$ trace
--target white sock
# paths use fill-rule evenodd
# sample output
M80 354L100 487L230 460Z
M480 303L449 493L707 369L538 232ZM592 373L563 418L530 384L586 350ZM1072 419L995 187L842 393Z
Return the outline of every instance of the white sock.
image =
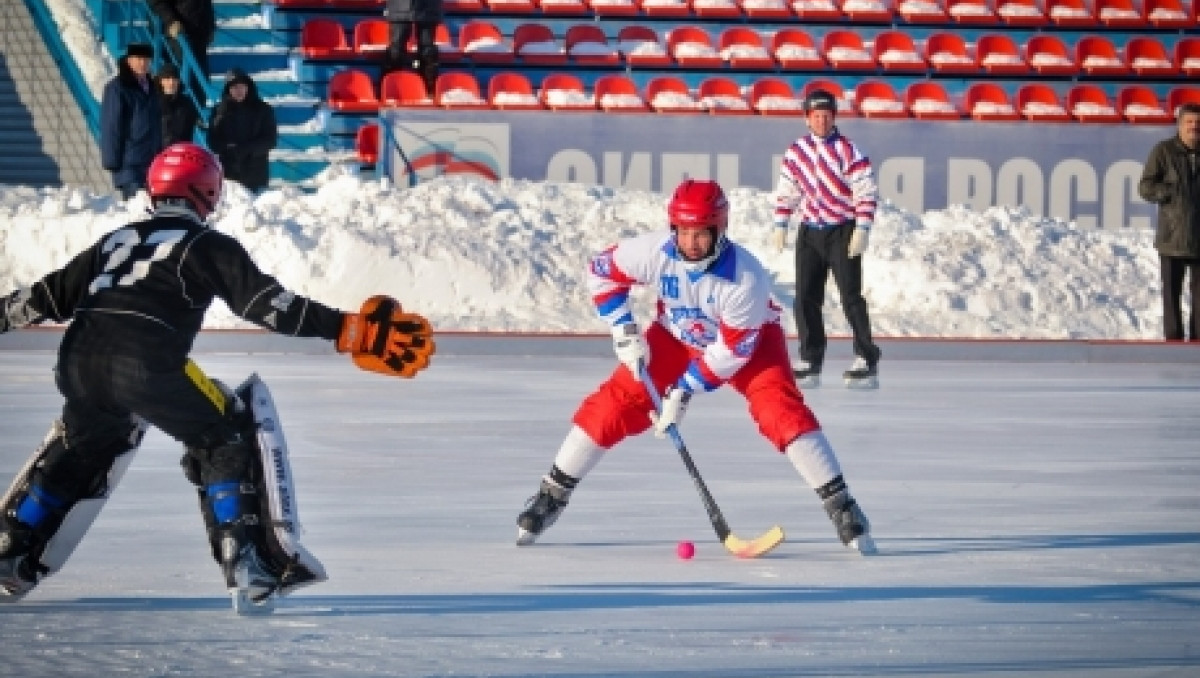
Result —
M831 446L821 430L817 430L805 434L790 443L786 449L786 455L808 485L815 490L841 475L841 469Z
M580 481L603 457L605 450L597 445L582 429L574 425L563 441L553 464L562 472Z

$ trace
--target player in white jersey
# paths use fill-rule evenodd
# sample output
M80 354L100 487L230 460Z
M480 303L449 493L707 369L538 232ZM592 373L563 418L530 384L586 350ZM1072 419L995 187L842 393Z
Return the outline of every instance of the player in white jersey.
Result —
M744 396L762 435L790 460L807 484L819 494L843 544L870 550L869 522L847 489L839 463L814 414L805 403L792 373L778 306L771 296L771 277L752 253L726 238L729 208L722 188L714 181L686 180L675 191L668 206L671 230L626 239L591 258L587 280L599 315L610 327L620 365L602 385L582 402L550 470L518 519L518 545L530 544L560 516L578 482L620 441L653 427L660 433L681 422L692 395L714 390L727 383ZM630 308L629 293L636 284L657 289L657 316L642 333ZM643 365L662 398L662 413L652 419L655 407L639 376Z

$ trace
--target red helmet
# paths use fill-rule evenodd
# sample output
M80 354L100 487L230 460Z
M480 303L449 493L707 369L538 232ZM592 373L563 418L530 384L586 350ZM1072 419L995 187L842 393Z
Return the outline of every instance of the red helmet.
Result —
M185 199L202 221L206 219L214 210L221 197L223 170L217 157L205 148L192 143L177 143L165 149L154 158L148 172L148 190L153 204L164 198Z
M721 187L717 182L709 180L696 180L688 179L681 183L676 189L668 205L668 214L672 230L683 229L711 229L713 233L713 246L703 258L691 263L704 268L715 259L725 247L727 241L725 235L728 224L729 204Z

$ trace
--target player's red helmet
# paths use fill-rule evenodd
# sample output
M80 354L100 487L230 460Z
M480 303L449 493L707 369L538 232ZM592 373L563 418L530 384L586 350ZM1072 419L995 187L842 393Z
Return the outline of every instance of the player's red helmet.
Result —
M698 262L691 262L705 267L718 256L727 243L726 232L728 224L729 204L721 187L716 181L687 179L676 188L668 206L668 215L672 230L685 229L711 229L713 236L713 245L709 252Z
M221 197L223 176L222 166L215 155L199 145L187 142L174 144L160 152L151 163L148 173L148 189L152 202L157 205L160 199L173 198L185 200L202 220L206 219L214 210Z

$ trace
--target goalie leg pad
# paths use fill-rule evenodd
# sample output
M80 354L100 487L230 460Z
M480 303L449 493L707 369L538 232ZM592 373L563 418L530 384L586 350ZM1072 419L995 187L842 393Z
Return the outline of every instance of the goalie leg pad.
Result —
M146 421L131 415L127 435L97 454L81 457L67 448L65 427L61 421L55 422L39 447L22 468L0 501L0 535L19 536L27 549L23 571L37 576L15 597L23 596L41 579L61 569L80 542L117 486L132 461L148 427ZM46 479L67 476L70 482L55 484L55 490L48 489ZM82 458L97 460L94 464L78 464L82 470L62 467L67 464L74 466ZM27 526L17 518L36 519L37 525Z
M245 406L238 416L239 440L211 450L189 449L183 460L184 472L198 488L201 509L215 560L223 565L225 561L223 543L232 530L253 543L264 568L279 580L277 595L286 595L298 588L327 580L323 565L299 542L301 532L293 478L282 428L269 390L258 375L251 375L234 393ZM232 455L242 455L241 471L233 479L228 475ZM214 473L211 465L216 462L227 470L223 473ZM236 515L235 525L230 525L230 510Z

